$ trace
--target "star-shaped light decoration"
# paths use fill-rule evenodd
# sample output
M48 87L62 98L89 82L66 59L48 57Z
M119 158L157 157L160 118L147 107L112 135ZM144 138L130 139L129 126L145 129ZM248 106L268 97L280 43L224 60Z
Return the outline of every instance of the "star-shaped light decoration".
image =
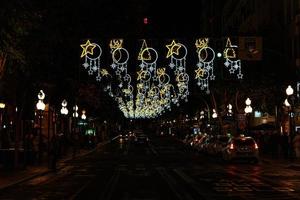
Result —
M90 66L89 65L86 61L84 64L81 65L86 69Z
M93 51L96 46L95 44L89 42L91 41L87 40L88 41L84 44L82 44L80 45L82 49L83 49L81 54L81 58L87 55L88 54L89 54L93 55Z
M168 58L174 54L179 55L179 50L181 47L182 46L178 43L176 43L173 39L171 43L171 44L166 45L166 46L168 49L168 50L166 58Z
M196 74L195 80L196 79L198 79L203 77L204 75L205 70L201 68L199 68L195 70Z
M126 74L123 79L125 80L123 81L129 81L130 79L130 75Z
M141 70L137 72L138 76L137 80L143 80L141 79L145 78L146 75L145 71Z
M238 79L243 79L243 74L239 73L241 74L237 74Z
M165 70L167 69L163 68L160 68L158 69L157 70L157 74L158 76L162 76L166 74Z
M106 77L110 75L108 71L105 69L101 69L100 74L101 72L101 75Z

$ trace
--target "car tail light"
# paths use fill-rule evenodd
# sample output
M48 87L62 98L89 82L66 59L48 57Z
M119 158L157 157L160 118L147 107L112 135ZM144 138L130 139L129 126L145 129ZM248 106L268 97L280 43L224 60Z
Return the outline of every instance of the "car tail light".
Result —
M254 145L255 149L258 149L259 148L256 142Z
M234 148L234 144L232 142L229 147L230 150L233 150Z

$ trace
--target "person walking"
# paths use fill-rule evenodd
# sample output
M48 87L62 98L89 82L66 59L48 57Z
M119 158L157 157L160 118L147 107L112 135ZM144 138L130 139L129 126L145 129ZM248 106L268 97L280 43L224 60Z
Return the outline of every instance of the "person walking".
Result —
M296 135L293 140L293 144L294 150L296 154L296 158L300 158L300 133L298 130L296 134Z

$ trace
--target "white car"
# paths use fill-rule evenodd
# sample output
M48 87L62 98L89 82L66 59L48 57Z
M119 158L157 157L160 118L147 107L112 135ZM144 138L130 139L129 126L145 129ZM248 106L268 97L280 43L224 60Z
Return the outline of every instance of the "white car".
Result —
M257 144L253 138L251 137L246 137L240 136L242 137L237 137L231 138L228 142L226 146L222 151L222 156L225 161L229 161L241 159L245 160L254 161L256 164L259 160L259 148Z

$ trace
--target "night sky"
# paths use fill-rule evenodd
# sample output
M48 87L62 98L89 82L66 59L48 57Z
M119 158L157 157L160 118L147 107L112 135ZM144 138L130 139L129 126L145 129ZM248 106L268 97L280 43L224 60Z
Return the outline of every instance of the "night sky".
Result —
M164 2L140 0L123 1L117 0L87 0L75 2L66 0L42 2L38 1L25 1L21 3L13 0L4 4L3 8L11 9L18 6L18 12L38 13L37 19L23 43L31 71L28 77L34 83L32 87L41 86L50 84L51 100L55 104L59 104L60 99L70 96L79 96L80 87L86 87L97 94L89 94L94 97L99 96L99 100L95 97L94 101L98 102L98 112L103 112L103 108L109 108L113 106L109 97L101 89L101 84L97 83L94 77L88 76L81 64L80 56L81 52L80 44L90 39L101 44L108 51L109 40L115 38L123 38L133 59L137 56L140 46L140 39L146 39L158 49L162 54L166 53L165 47L173 38L185 43L189 49L187 66L189 73L194 73L195 57L194 43L196 38L208 36L212 39L211 45L219 52L227 36L231 36L237 42L237 32L227 33L220 32L221 14L223 3L214 1L217 6L212 8L206 5L204 1L177 2L165 1ZM274 84L276 78L285 82L288 76L281 71L278 66L271 66L282 62L270 58L268 61L248 62L243 63L244 82L227 76L221 68L222 62L217 60L216 75L222 75L211 86L217 88L221 85L231 87L246 87L251 84L256 88L254 84L264 80L266 75L273 77L262 84ZM193 110L201 97L207 98L205 93L195 86L195 81L191 79L191 97L187 109ZM136 61L131 59L129 69L134 75L137 64ZM104 65L108 67L111 61L109 57L103 59ZM89 100L83 100L83 104L91 107ZM161 60L159 65L167 65L166 61ZM146 16L149 24L142 23ZM78 101L79 98L74 97L71 102ZM276 72L281 72L280 77Z

